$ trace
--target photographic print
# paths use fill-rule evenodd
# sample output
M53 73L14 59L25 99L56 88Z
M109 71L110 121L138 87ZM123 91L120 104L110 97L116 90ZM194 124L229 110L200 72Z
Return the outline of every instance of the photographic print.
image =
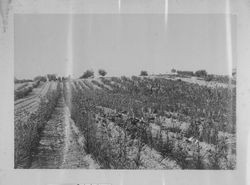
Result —
M15 14L14 24L14 164L16 169L78 169L179 170L234 170L236 166L236 133L237 129L236 118L236 17L232 15L218 14L171 14L167 15L162 14Z

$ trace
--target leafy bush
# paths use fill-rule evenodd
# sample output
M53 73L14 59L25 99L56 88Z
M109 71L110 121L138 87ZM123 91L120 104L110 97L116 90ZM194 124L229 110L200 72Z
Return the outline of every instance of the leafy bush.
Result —
M212 81L214 78L214 76L210 74L205 77L205 81Z
M177 71L178 76L179 75L186 76L194 76L194 75L193 71Z
M140 74L140 76L148 76L148 72L146 71L141 71Z
M48 77L49 81L56 81L57 79L57 78L55 74L47 74L47 79Z
M195 72L195 76L200 77L206 77L207 75L207 74L206 70L199 70Z
M80 78L80 79L84 79L92 77L94 77L94 72L92 70L89 70L85 71L81 77Z
M176 69L173 68L171 71L171 73L176 73Z
M48 79L44 76L38 76L34 78L34 81L39 81L46 82L47 80Z
M33 87L32 86L28 86L21 89L22 90L15 91L14 95L15 93L15 100L20 99L26 96L31 92L32 92Z
M99 75L104 76L106 76L107 72L105 70L101 69L98 71Z

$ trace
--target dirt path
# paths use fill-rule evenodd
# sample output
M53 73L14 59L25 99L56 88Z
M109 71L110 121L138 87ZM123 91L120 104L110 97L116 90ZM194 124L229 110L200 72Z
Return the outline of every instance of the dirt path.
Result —
M53 169L58 169L62 168L67 169L80 168L84 169L93 168L99 168L99 166L91 157L91 156L86 154L84 150L84 138L75 125L74 121L70 117L70 113L64 101L63 96L59 100L56 108L52 115L51 119L46 123L44 128L41 134L41 137L33 158L31 166L32 169L36 168Z
M70 117L70 113L68 107L65 107L66 120L65 121L66 125L65 130L65 142L66 140L64 151L64 157L63 162L61 168L69 169L76 168L95 169L100 168L98 164L93 160L91 156L86 154L84 150L84 143L85 139L76 126L74 122Z

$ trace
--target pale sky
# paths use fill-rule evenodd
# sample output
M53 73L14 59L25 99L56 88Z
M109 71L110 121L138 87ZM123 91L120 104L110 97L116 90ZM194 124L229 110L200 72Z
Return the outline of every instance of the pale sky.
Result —
M53 73L60 75L65 75L72 73L74 77L79 77L85 70L90 69L96 71L101 68L105 69L109 75L135 75L139 74L141 70L146 70L150 73L164 73L174 68L181 70L193 70L204 69L213 74L228 74L227 40L226 17L221 14L170 14L165 21L165 14L80 14L71 16L65 15L27 15L16 14L14 23L15 29L14 43L15 45L15 76L18 78L32 78L38 75ZM231 33L232 43L233 67L235 67L236 59L236 17L231 15Z

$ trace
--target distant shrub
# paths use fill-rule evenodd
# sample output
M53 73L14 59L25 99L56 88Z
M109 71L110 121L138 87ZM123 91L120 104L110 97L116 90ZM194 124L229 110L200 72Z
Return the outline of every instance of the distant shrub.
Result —
M220 83L224 83L229 84L229 83L234 84L236 84L236 80L235 79L230 77L226 75L212 75L212 79L210 80L209 77L211 75L209 75L204 79L208 81L208 80L212 81Z
M214 76L212 75L208 75L205 77L205 81L212 81L214 78Z
M47 80L48 79L44 76L38 76L34 78L34 81L41 81L46 82Z
M32 88L37 88L40 84L41 81L35 81L34 83L33 81Z
M23 88L20 90L14 92L15 96L15 100L20 99L26 96L32 91L33 87L32 86L28 86L28 87Z
M177 71L178 76L179 75L190 76L194 76L194 72L192 71Z
M148 72L146 71L141 71L140 74L140 76L148 76Z
M71 76L70 75L66 77L65 76L61 77L62 82L63 81L66 81L71 79Z
M55 74L47 74L47 79L48 77L49 81L56 81L57 79L57 78Z
M22 79L20 80L16 78L14 78L14 83L22 83L29 82L33 82L33 80L29 79Z
M81 79L83 79L84 77L84 79L92 77L94 77L94 72L91 70L87 70L87 72L86 70L80 78Z
M176 69L172 69L171 72L172 73L176 73Z
M108 73L104 70L102 69L101 69L98 71L99 75L104 76Z
M128 82L131 81L129 78L125 76L121 76L121 80L124 82Z
M140 79L141 78L137 76L133 76L130 78L134 81L139 81Z
M62 81L62 77L58 77L57 80L61 82Z
M117 83L121 83L122 82L122 78L121 80L122 76L121 78L115 77L111 77L111 81L113 81Z
M207 74L206 70L199 70L195 72L195 76L200 77L206 77L207 75Z

